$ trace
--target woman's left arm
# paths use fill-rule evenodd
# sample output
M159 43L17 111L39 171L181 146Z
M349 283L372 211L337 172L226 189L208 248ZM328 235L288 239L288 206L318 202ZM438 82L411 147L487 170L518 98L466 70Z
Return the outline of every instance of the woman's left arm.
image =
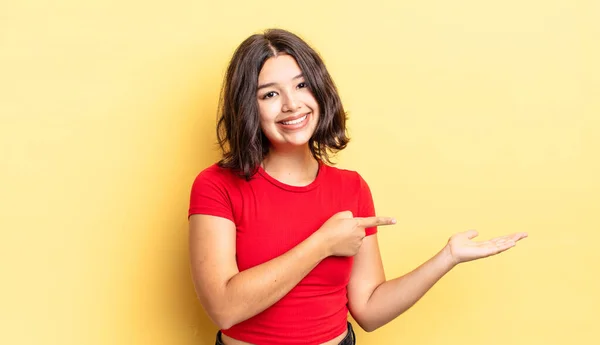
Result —
M348 288L349 310L355 320L365 331L370 332L388 323L415 304L434 284L457 264L498 254L514 246L518 240L528 237L526 233L517 233L481 242L472 241L477 234L473 229L451 237L445 247L433 257L414 270L407 274L392 280L386 281L376 235L367 236L363 241L361 248L354 258L354 262Z

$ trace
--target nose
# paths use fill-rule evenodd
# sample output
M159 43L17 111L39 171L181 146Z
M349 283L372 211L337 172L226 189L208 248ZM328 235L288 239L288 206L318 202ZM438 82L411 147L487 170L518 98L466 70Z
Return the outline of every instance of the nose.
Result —
M282 111L285 112L293 112L297 110L299 106L299 103L295 97L294 98L293 92L288 92L283 98Z

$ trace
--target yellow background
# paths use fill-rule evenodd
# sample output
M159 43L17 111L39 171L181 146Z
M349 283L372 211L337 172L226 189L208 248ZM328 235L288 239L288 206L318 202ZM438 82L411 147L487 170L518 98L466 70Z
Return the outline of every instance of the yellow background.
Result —
M186 216L190 184L197 173L217 159L214 132L217 100L223 72L234 48L247 36L268 27L282 27L297 32L321 52L338 86L350 116L351 146L339 156L340 166L358 170L371 185L379 215L397 216L399 225L381 230L379 236L388 279L407 272L438 251L452 233L474 228L485 238L515 231L528 231L531 236L504 255L456 267L410 311L374 333L358 332L359 344L599 344L600 243L600 6L598 1L360 1L160 1L0 1L0 344L213 344L215 330L197 301L189 276Z

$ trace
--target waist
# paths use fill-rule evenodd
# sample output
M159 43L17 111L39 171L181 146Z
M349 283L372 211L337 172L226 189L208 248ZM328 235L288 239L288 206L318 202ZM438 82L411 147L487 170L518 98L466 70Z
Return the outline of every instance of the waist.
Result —
M245 321L239 323L222 332L227 336L250 344L291 345L321 344L331 340L342 334L347 329L348 313L346 295L329 294L316 297L299 299L289 295L284 298L269 308Z
M353 330L352 325L348 322L346 322L347 326L341 334L332 339L322 342L312 343L308 344L331 345L355 345L355 334ZM218 331L216 339L216 345L254 345L254 343L247 342L233 338L224 334L220 331ZM291 344L290 339L277 339L281 342L268 341L269 344ZM296 339L298 342L298 344L307 344L306 339Z

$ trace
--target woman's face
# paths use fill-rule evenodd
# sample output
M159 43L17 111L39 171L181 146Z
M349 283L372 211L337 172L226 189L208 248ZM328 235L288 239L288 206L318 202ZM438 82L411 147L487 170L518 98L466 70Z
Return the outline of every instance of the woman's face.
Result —
M293 57L289 55L283 54L276 57L271 57L265 62L259 74L257 95L261 129L275 149L306 145L313 134L317 125L319 117L319 110L318 103L311 92L303 76L300 68Z

